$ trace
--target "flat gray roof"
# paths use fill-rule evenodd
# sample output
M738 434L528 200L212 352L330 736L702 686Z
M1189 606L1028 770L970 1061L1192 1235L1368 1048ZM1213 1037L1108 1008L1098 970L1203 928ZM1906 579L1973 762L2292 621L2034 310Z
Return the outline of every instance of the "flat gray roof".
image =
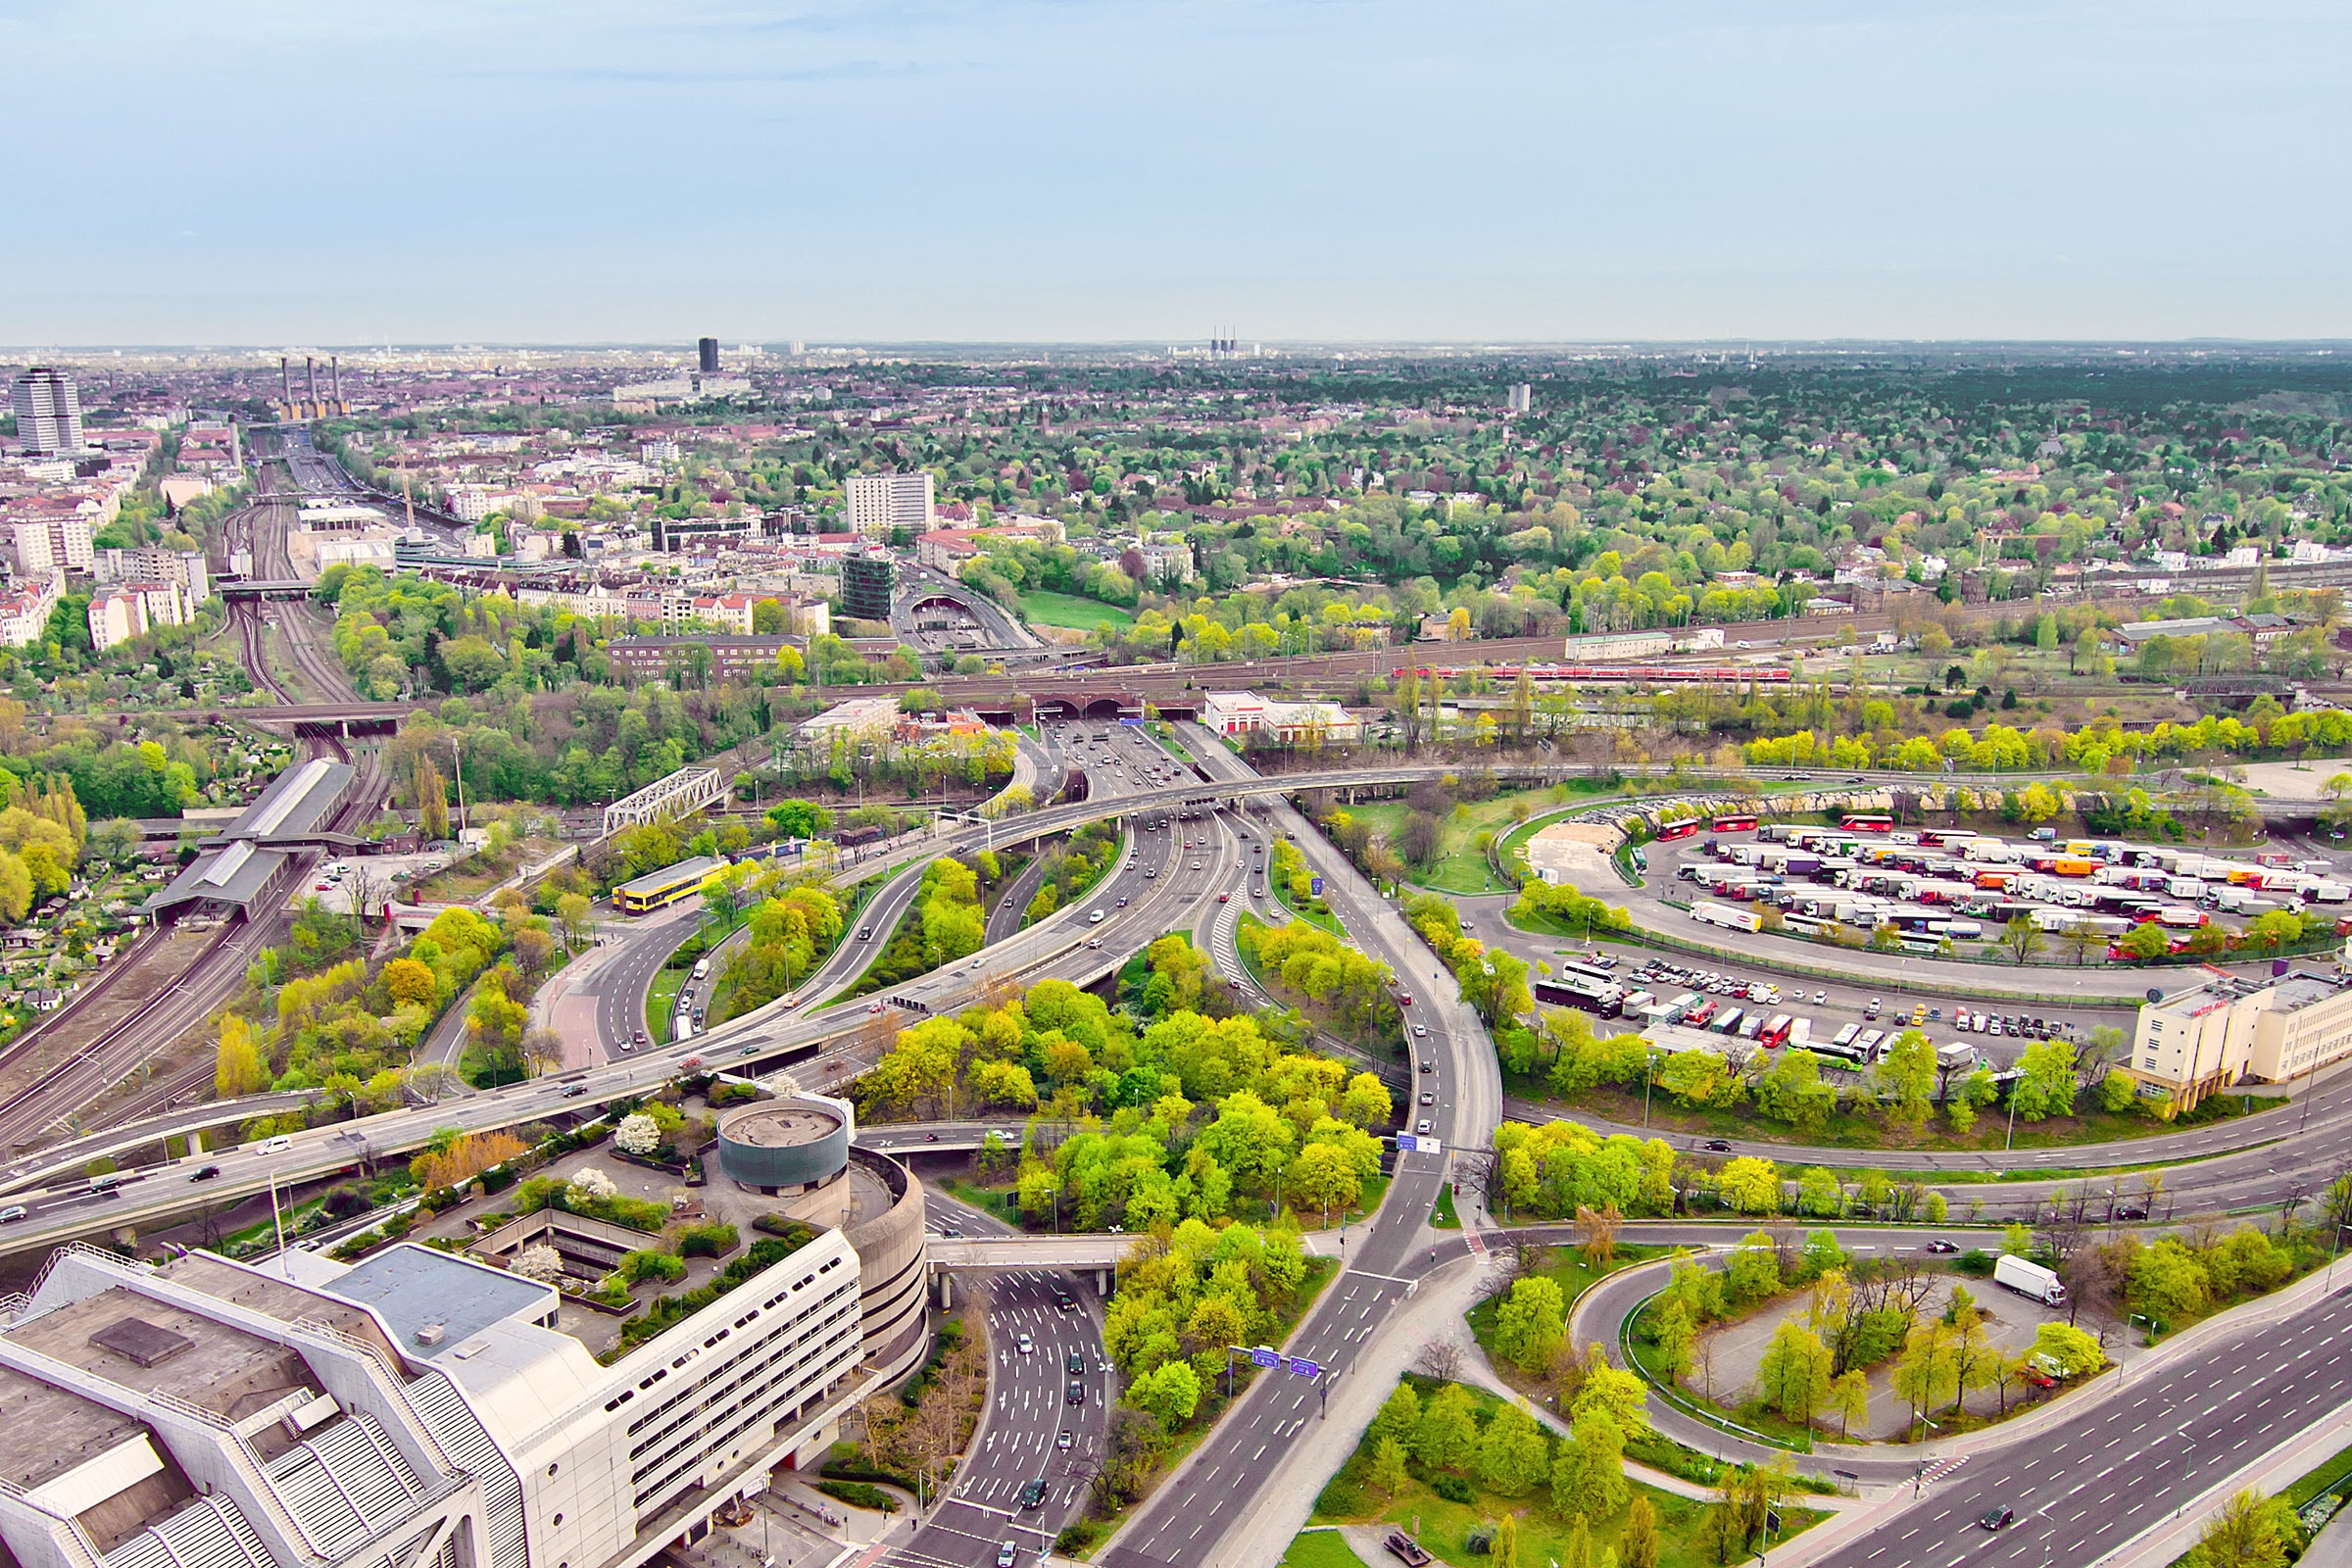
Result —
M424 1361L456 1349L490 1325L514 1319L538 1320L554 1310L559 1298L555 1288L477 1262L411 1243L401 1243L363 1261L322 1288L326 1293L375 1309L392 1331L403 1354ZM441 1332L429 1343L418 1338L438 1324Z
M151 915L186 903L204 901L248 906L287 860L285 852L260 848L260 841L303 838L312 835L341 800L354 775L351 764L312 758L287 769L173 880L142 906Z

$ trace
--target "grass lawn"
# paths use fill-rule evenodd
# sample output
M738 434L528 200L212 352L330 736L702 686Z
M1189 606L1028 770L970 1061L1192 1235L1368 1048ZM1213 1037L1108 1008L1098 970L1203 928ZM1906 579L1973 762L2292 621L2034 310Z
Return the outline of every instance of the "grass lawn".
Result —
M1370 1568L1348 1544L1342 1534L1335 1528L1310 1528L1295 1538L1281 1559L1281 1568Z
M1037 590L1020 594L1019 601L1030 621L1037 624L1090 630L1102 627L1123 629L1133 624L1134 616L1124 610L1094 600L1051 591Z
M1484 830L1499 837L1515 826L1512 813L1517 808L1533 811L1544 802L1542 795L1514 791L1502 793L1487 801L1468 803L1442 820L1438 856L1430 864L1415 868L1408 878L1414 885L1446 894L1476 894L1517 891L1490 868L1485 853L1476 847L1476 837ZM1404 802L1379 802L1348 808L1349 813L1396 844L1409 810Z
M1416 1462L1409 1466L1407 1483L1392 1497L1372 1487L1369 1479L1372 1444L1368 1426L1355 1451L1317 1497L1313 1524L1420 1524L1419 1544L1454 1568L1482 1568L1481 1559L1466 1548L1469 1529L1510 1511L1520 1517L1519 1559L1524 1565L1567 1560L1570 1523L1554 1512L1547 1488L1540 1486L1515 1496L1495 1493L1471 1479L1471 1502L1453 1502L1440 1496L1432 1488L1432 1473ZM1698 1568L1710 1559L1699 1548L1699 1526L1710 1503L1629 1482L1629 1496L1646 1497L1656 1515L1662 1568ZM1782 1541L1797 1534L1827 1516L1784 1500L1779 1506L1783 1521ZM1625 1522L1625 1509L1592 1525L1593 1548L1614 1547ZM1502 1399L1483 1390L1472 1390L1480 1402L1482 1422L1501 1407ZM1426 1400L1438 1386L1429 1379L1407 1377Z
M689 968L664 966L657 975L648 992L646 1007L648 1035L653 1045L659 1047L670 1044L672 1020L675 1008L675 999L690 973Z

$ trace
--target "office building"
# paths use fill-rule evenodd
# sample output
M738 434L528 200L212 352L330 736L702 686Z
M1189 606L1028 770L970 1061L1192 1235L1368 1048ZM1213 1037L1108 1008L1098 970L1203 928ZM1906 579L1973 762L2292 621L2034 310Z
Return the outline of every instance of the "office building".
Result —
M891 615L895 573L894 563L887 555L867 554L845 557L841 564L840 612L848 617L886 622Z
M719 369L718 342L714 337L705 336L698 339L698 369L704 375L715 374Z
M2269 984L2217 970L2203 983L2141 1007L2130 1057L2124 1066L2145 1096L2170 1098L2177 1111L2188 1110L2212 1093L2245 1081L2282 1083L2352 1054L2352 991L2328 977L2298 971Z
M908 473L860 474L849 476L847 483L848 519L851 531L870 541L887 542L899 528L906 529L910 538L928 532L935 526L933 478L928 471Z
M1524 415L1530 412L1532 407L1532 387L1526 383L1517 383L1510 387L1508 397L1508 413L1515 415Z
M51 457L77 454L84 449L83 423L76 385L71 376L52 368L33 367L16 378L12 388L12 408L16 417L20 451L28 456Z

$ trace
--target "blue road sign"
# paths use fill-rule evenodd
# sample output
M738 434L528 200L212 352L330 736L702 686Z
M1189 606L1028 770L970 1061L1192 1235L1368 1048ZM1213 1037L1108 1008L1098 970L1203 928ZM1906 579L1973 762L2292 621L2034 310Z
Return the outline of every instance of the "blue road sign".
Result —
M1250 1350L1250 1357L1253 1364L1260 1367L1274 1367L1280 1365L1283 1359L1279 1351L1269 1347L1259 1347Z
M1315 876L1310 879L1310 889L1312 896L1319 898L1324 894L1324 879L1319 876Z
M1319 1377L1321 1369L1315 1361L1300 1357L1290 1357L1288 1363L1290 1371L1295 1375L1311 1378Z

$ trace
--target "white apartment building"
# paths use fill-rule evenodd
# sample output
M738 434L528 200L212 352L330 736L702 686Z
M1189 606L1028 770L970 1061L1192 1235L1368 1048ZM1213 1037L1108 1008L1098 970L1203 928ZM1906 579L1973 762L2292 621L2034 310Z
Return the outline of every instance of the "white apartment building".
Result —
M100 583L118 583L135 578L175 583L181 589L184 608L188 612L214 596L207 558L200 552L175 552L152 545L128 549L109 547L94 551L92 573Z
M2170 1097L2179 1110L2186 1110L2211 1094L2240 1081L2284 1082L2352 1054L2352 991L2324 976L2299 971L2269 985L2217 970L2206 982L2140 1008L2130 1059L2123 1065L2144 1094Z
M48 457L79 453L85 448L83 423L76 385L71 376L49 368L33 367L16 378L12 387L12 409L16 416L20 451L29 456Z
M1138 548L1145 569L1145 586L1154 589L1191 583L1196 576L1191 544L1180 535L1155 537L1145 541Z
M859 1259L839 1232L825 1232L608 1366L559 1324L564 1310L555 1288L471 1259L401 1243L350 1267L298 1251L266 1272L200 1251L152 1267L80 1246L61 1250L0 1321L0 1390L12 1416L0 1429L0 1536L19 1568L635 1568L674 1543L701 1536L712 1507L766 1486L772 1468L821 1450L859 1381Z
M895 529L906 528L916 537L935 528L934 482L929 471L907 473L857 474L847 479L848 519L852 533L868 540L887 541Z
M177 583L130 581L92 598L86 618L94 650L101 652L162 626L182 624L189 616Z
M95 562L92 528L87 517L75 515L54 515L14 523L10 532L19 575L41 578L56 570L91 570Z
M14 591L0 597L0 646L29 647L43 641L52 612L64 594L65 578L63 570L51 571L45 578L21 583Z

